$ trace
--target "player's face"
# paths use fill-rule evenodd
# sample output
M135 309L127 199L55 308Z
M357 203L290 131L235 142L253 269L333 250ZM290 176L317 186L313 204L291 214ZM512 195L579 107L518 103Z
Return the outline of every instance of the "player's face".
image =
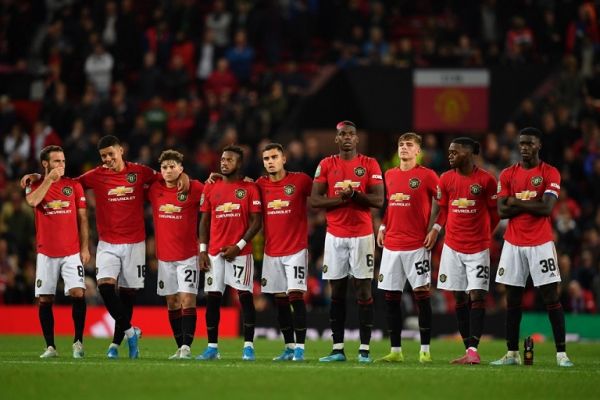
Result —
M469 156L469 149L466 147L456 143L451 143L449 147L449 152L448 157L449 163L451 168L460 168L467 160Z
M183 165L174 160L166 160L161 163L161 174L164 180L169 183L173 183L176 182L183 171Z
M123 157L123 148L118 145L110 146L99 150L102 162L105 167L114 170L121 164L123 160L122 155Z
M519 147L521 156L524 161L529 161L533 158L537 156L540 150L541 146L540 140L536 136L526 135L519 135Z
M275 149L271 149L263 152L263 162L265 170L270 174L276 174L283 170L285 162L286 162L286 158L279 150Z
M420 147L417 143L412 140L403 140L398 143L398 154L401 160L406 161L414 160L421 151Z
M343 128L337 131L335 142L339 145L340 150L345 151L352 151L356 149L359 139L355 128L351 126L344 126Z
M46 173L48 173L54 169L59 167L63 167L64 168L66 164L65 157L63 152L51 152L49 155L49 160L47 161L42 161L42 164L46 171Z
M240 159L238 154L230 151L225 151L222 155L220 162L220 169L222 174L226 176L230 176L236 173L240 166Z

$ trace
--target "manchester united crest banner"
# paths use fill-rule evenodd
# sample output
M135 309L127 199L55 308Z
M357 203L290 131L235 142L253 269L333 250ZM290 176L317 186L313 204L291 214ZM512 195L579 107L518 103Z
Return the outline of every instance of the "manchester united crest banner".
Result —
M416 69L413 73L413 82L414 86L413 97L413 122L414 128L418 131L446 130L456 132L485 130L488 126L488 101L490 78L488 70L480 69L473 70L459 69Z

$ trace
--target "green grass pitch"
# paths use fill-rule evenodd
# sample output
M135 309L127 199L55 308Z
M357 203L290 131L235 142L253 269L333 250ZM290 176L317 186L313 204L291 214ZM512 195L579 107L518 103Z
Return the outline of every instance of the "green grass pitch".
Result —
M449 360L461 354L462 343L436 339L432 344L433 364L423 366L418 363L418 342L403 341L404 363L360 365L356 362L357 342L346 342L347 363L319 364L316 360L329 352L331 344L326 341L308 342L306 349L307 362L301 363L276 363L269 360L283 349L280 341L258 340L255 345L258 360L254 362L241 362L242 340L227 340L220 343L221 360L211 362L185 361L170 361L165 359L175 351L174 341L167 339L143 338L140 344L141 360L108 360L104 357L109 339L85 339L86 358L82 360L71 359L70 338L62 337L56 339L60 358L44 360L38 358L43 349L43 339L39 337L0 336L0 398L8 400L43 399L146 399L317 399L460 399L590 399L599 398L598 384L600 380L600 343L569 344L568 352L576 367L568 369L557 368L552 343L535 344L535 366L493 367L485 364L505 353L503 341L484 341L480 346L483 366L449 366ZM388 342L372 343L372 355L377 358L388 353ZM194 355L204 348L206 340L197 340L192 348ZM126 357L127 348L124 344L119 351Z

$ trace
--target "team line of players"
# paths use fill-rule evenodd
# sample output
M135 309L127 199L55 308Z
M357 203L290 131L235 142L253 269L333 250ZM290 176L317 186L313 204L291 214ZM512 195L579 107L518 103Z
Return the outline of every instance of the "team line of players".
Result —
M97 145L103 164L74 179L64 177L65 158L61 147L49 146L39 154L45 176L34 174L23 177L28 203L35 208L37 249L36 295L39 299L39 316L47 347L41 358L55 357L52 305L59 276L64 280L65 293L73 298L74 341L73 357L83 358L83 329L85 318L84 265L90 260L84 189L94 191L99 239L96 258L98 288L108 312L115 319L115 332L106 356L117 359L119 344L127 338L130 359L139 357L138 341L142 332L131 324L135 291L144 287L145 257L144 201L152 205L158 263L158 294L166 297L169 319L178 350L170 358L189 359L196 326L196 299L201 271L205 274L207 346L197 360L219 360L218 335L221 299L227 285L237 291L242 310L244 342L242 360L256 360L253 342L256 314L252 297L254 268L250 241L264 227L265 251L261 284L263 293L274 293L285 350L273 360L303 361L306 332L306 310L304 299L308 279L307 205L326 211L327 229L322 272L331 287L330 317L333 340L333 350L321 362L345 361L344 336L347 285L352 281L357 297L360 334L358 362L372 363L369 347L373 318L372 286L375 244L383 248L377 287L384 291L391 350L381 361L400 362L404 359L401 346L401 295L408 280L417 303L421 343L419 362L431 362L431 251L442 228L446 230L439 270L438 288L454 292L458 325L466 350L453 364L480 364L478 347L483 328L485 301L490 282L490 247L492 234L501 218L509 219L495 282L506 284L507 300L506 335L508 352L493 365L521 364L518 345L523 291L529 276L541 291L553 330L559 366L573 366L566 354L564 314L557 294L560 277L549 216L561 190L558 170L539 159L541 132L535 128L524 128L518 137L522 161L502 171L498 184L493 176L474 164L480 145L468 137L453 139L448 154L450 170L438 177L435 172L416 163L421 149L421 137L413 132L401 135L397 143L400 165L387 171L384 178L376 160L356 152L359 138L355 124L348 120L337 123L335 139L340 152L321 161L312 180L307 174L286 171L283 146L272 142L263 149L262 156L266 174L253 183L242 176L243 151L234 145L223 149L219 174L214 174L205 185L183 173L183 155L170 149L160 154L160 174L145 166L124 161L122 146L116 136L104 136ZM385 214L375 240L370 209L385 206Z

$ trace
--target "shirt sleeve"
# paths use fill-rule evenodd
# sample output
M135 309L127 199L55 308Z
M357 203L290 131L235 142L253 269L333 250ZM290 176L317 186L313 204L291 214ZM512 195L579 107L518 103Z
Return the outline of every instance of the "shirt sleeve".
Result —
M437 199L439 184L440 180L436 173L434 171L430 171L429 176L429 182L428 189L430 196L435 198Z
M383 184L383 180L382 173L381 169L378 163L375 159L371 159L370 161L369 174L369 179L367 185L368 186Z
M253 213L262 213L262 204L259 191L257 185L251 185L248 190L249 194L250 212Z
M508 170L503 170L500 175L498 183L497 192L497 196L498 198L502 198L509 197L511 194L511 183L509 177Z
M314 182L321 183L327 183L328 165L326 158L319 163L319 164L315 172L314 181Z
M87 204L83 188L81 184L77 182L75 182L74 187L74 193L76 201L76 208L81 209L85 209L87 205Z
M445 176L442 176L439 181L438 187L437 189L436 198L440 207L442 207L446 208L448 205L448 195L445 180L446 182Z
M497 184L496 180L492 175L488 175L485 187L486 199L487 204L490 209L492 208L495 209L497 208L497 201L498 197L497 190Z
M74 179L77 181L82 185L83 189L89 189L93 186L93 182L95 174L96 169L93 169L89 171Z
M211 185L205 185L200 199L200 211L204 213L210 213L212 209L211 205L210 204L210 191Z
M151 168L144 165L140 165L141 169L142 181L143 179L144 184L151 184L158 180L158 179L161 175L156 171Z
M303 186L303 190L305 197L310 197L310 196L312 192L312 181L310 177L308 175L304 174L301 176L303 177L302 182Z
M544 195L549 194L556 196L558 198L560 193L560 189L561 179L559 172L556 168L549 168L544 179L546 183L544 191Z

